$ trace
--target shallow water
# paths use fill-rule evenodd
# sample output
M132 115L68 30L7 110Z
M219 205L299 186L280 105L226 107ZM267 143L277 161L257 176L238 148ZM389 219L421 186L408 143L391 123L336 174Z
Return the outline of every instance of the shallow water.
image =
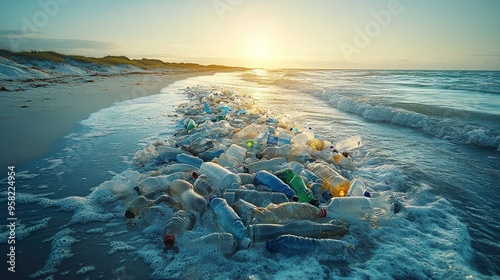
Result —
M40 278L50 275L77 278L117 278L130 275L142 280L146 276L192 279L256 275L264 279L273 277L326 278L462 278L469 276L481 279L497 277L500 272L499 224L495 212L498 206L500 124L499 72L380 71L263 71L259 70L193 78L177 82L163 90L164 94L124 102L95 113L72 134L59 142L50 155L19 167L17 171L27 170L27 174L18 174L16 194L19 242L16 276L25 278L38 272ZM255 98L260 106L272 111L271 117L286 115L304 126L310 126L318 134L334 143L354 135L361 136L364 146L352 152L357 169L349 174L352 178L360 178L374 190L392 192L399 200L398 213L374 227L367 222L352 226L346 239L357 248L346 261L324 256L296 256L272 255L262 246L240 251L228 259L209 248L176 254L162 251L157 235L162 223L161 217L170 214L158 208L137 227L128 227L122 217L124 204L100 191L89 193L106 180L113 179L122 182L137 179L131 172L118 175L130 167L130 161L135 152L156 139L167 139L176 129L175 106L187 99L180 92L184 87L197 85L203 88L228 88ZM203 215L193 231L182 237L190 239L211 231L212 215ZM2 231L2 250L7 232ZM203 272L198 268L203 262Z

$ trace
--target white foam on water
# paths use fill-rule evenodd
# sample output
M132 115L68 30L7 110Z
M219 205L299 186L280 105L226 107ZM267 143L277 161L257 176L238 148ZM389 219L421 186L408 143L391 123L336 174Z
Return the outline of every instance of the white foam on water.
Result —
M95 267L91 265L87 266L85 266L79 269L76 273L76 275L83 275L95 270Z
M56 233L53 237L45 241L52 241L52 245L50 254L43 267L29 277L34 278L38 278L38 277L57 272L57 267L60 266L63 261L64 260L72 257L74 254L71 249L71 247L75 242L79 241L71 236L71 235L75 233L72 229L65 228Z

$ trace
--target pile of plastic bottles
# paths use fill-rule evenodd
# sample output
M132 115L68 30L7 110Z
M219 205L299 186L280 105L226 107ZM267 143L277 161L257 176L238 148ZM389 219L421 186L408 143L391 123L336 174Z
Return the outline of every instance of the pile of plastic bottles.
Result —
M366 187L359 179L350 180L341 175L345 170L351 170L355 167L348 151L362 146L361 138L355 136L334 144L316 135L311 128L301 129L285 117L272 118L249 97L240 95L232 91L205 92L188 88L186 92L191 101L180 106L177 111L185 116L180 122L180 130L168 140L160 140L146 147L134 156L133 163L147 175L131 192L135 194L128 204L125 216L128 220L139 219L152 205L173 208L173 215L165 218L162 238L165 248L189 247L210 243L217 244L222 252L230 253L237 249L245 249L263 241L268 251L289 254L321 252L331 254L339 254L352 246L342 239L348 232L348 223L369 220L374 213L383 214L391 210L388 199ZM197 218L207 214L212 214L220 230L206 235L201 238L180 244L175 240L195 226Z

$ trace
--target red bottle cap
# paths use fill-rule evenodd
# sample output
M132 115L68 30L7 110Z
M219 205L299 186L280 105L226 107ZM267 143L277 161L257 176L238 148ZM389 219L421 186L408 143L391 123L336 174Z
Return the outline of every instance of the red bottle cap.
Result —
M163 240L165 247L171 247L173 246L175 242L175 238L174 235L170 234L168 234L163 237Z
M322 217L326 217L327 212L326 209L320 209L319 216Z

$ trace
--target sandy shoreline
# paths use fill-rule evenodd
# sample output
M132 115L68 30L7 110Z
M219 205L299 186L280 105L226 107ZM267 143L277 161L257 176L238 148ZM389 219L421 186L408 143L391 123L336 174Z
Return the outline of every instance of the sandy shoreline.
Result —
M68 79L63 83L49 84L43 87L35 87L23 86L27 90L12 92L0 92L0 129L1 133L0 142L1 151L0 168L4 168L9 165L19 165L47 153L56 141L69 134L79 122L89 117L92 113L118 102L159 93L161 89L176 81L200 75L210 75L217 72L211 71L195 71L177 70L167 74L133 74L107 77L103 76L87 77L83 79Z

